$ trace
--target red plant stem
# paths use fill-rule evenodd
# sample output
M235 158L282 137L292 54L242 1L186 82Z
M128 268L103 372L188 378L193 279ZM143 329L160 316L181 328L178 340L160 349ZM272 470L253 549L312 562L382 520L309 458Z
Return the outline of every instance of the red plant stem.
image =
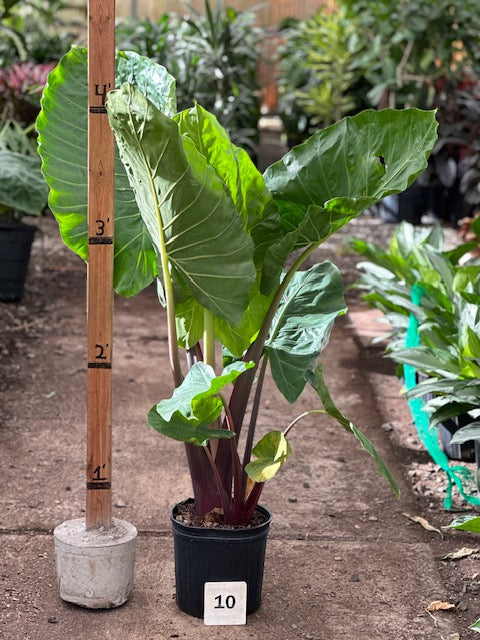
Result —
M255 483L245 503L243 517L244 515L244 523L247 524L251 521L254 512L256 508L262 492L265 483Z
M211 464L203 448L194 444L185 443L185 448L187 456L187 460L191 478L196 511L199 516L203 516L214 508L221 504L221 499L217 490L217 484Z
M204 448L203 448L210 463L215 479L223 510L225 522L230 523L232 516L232 510L229 497L227 493L223 488L221 478L219 474L216 464L207 444Z
M239 519L241 520L245 493L243 489L242 476L242 470L238 453L238 444L235 437L230 439L230 446L232 466L233 484L232 515L232 519L229 523L225 518L226 524L240 524ZM227 403L224 401L225 411L225 418L230 431L234 432L234 427L229 409Z
M257 420L259 411L263 386L268 360L268 355L264 354L260 372L257 379L257 385L254 398L247 437L245 445L243 461L243 470L250 461ZM247 475L244 471L242 478L242 494L245 495L247 483Z

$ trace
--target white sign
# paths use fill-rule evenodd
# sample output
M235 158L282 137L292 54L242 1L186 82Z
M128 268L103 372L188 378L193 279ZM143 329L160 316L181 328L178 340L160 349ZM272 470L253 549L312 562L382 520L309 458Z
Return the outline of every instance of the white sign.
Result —
M247 582L236 581L234 582L207 582L204 586L204 625L246 625Z

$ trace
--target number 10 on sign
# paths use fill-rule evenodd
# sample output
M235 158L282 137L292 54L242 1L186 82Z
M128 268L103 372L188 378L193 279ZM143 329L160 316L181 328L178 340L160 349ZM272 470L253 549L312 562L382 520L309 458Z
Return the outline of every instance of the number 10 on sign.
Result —
M247 583L243 581L235 581L233 582L206 582L204 588L204 625L242 625L246 624Z

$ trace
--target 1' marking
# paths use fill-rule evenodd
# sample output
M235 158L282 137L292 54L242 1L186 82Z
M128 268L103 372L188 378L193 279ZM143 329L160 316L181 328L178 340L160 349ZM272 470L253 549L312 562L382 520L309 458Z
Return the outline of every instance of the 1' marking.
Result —
M100 482L98 481L89 481L86 485L87 490L110 490L111 488L111 482L105 481Z

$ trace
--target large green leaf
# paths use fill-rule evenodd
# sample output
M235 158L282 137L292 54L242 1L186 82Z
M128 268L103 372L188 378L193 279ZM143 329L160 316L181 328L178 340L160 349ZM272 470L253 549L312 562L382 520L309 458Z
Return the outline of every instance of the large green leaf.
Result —
M436 140L437 125L434 112L424 112L414 109L396 111L388 109L381 111L366 110L355 116L345 118L330 127L316 133L306 142L291 150L284 158L267 169L264 175L268 187L273 195L287 229L295 228L312 206L317 206L323 210L347 217L355 215L385 196L403 191L426 168L428 156Z
M255 166L246 152L232 144L225 130L213 115L197 104L194 108L183 111L174 118L179 126L180 134L194 144L183 147L188 161L190 152L202 154L224 183L245 229L254 242L254 261L258 272L260 272L265 251L270 244L282 234L279 218L262 176ZM271 300L271 296L262 296L257 282L249 292L248 304L239 322L234 323L230 320L215 318L215 335L226 348L236 355L241 355L248 347L258 331ZM203 309L199 303L184 294L182 299L176 306L178 335L181 342L188 347L193 346L201 338L203 331Z
M399 490L393 477L380 456L371 442L356 426L347 419L335 404L329 392L324 379L322 366L318 365L314 372L312 370L308 375L308 380L318 394L325 410L327 414L334 418L347 431L351 433L359 441L361 445L373 458L379 471L387 480L398 496Z
M381 111L368 110L352 117L348 117L310 137L306 142L291 150L278 162L269 167L264 174L266 184L273 196L287 234L280 242L271 247L269 254L270 270L265 276L265 283L272 277L292 248L321 243L335 231L364 210L388 195L401 192L426 168L428 156L435 142L437 125L434 112L424 112L414 109L398 111L389 109Z
M122 161L127 168L140 212L158 255L166 252L174 277L179 285L187 288L190 294L215 315L233 323L238 322L248 303L248 294L257 276L253 260L253 243L245 231L231 198L218 174L194 145L190 138L181 136L176 122L164 115L132 85L124 84L120 89L110 93L107 108L111 126L114 132Z
M315 367L318 358L328 341L335 318L346 311L343 293L343 285L340 273L336 266L328 261L315 265L307 271L297 272L288 286L273 321L270 334L265 346L269 356L273 378L277 386L288 401L294 402L300 394L306 384L305 373Z
M220 415L223 408L223 402L219 396L219 392L238 378L243 372L252 367L254 363L235 362L225 368L220 376L216 376L213 368L200 361L192 366L181 385L176 388L171 398L162 400L149 411L147 423L161 433L178 440L205 447L209 438L230 438L234 435L233 431L222 429L214 429L210 427Z
M48 194L48 188L40 169L40 162L38 156L30 156L7 150L0 150L0 207L4 206L31 215L40 215L47 204Z
M42 170L50 188L49 205L58 222L62 237L67 245L84 259L88 260L87 215L87 125L88 121L87 98L87 52L85 48L73 47L49 76L42 98L42 109L37 120L37 128L39 135L39 152L43 161ZM157 270L155 254L141 218L123 166L117 154L115 168L115 261L114 284L116 291L123 295L132 295L148 285L156 275ZM127 80L138 84L155 100L158 107L170 114L175 110L175 81L164 68L133 53L120 53L117 62L117 83Z
M204 156L223 181L241 218L245 229L254 241L255 249L254 255L256 264L260 265L268 247L272 242L283 236L280 220L271 195L266 186L262 175L255 166L246 151L232 144L225 129L219 124L215 116L197 104L193 108L183 111L175 117L181 134L192 141L194 148ZM188 159L188 146L185 150Z

